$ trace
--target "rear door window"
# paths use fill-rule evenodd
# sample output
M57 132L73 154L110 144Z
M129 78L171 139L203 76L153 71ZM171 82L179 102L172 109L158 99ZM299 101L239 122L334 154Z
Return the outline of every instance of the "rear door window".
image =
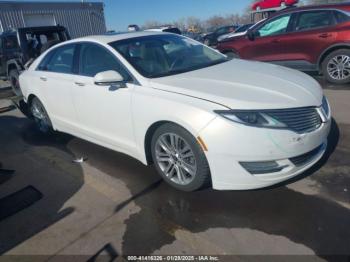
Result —
M332 12L327 10L323 10L319 11L309 11L300 13L296 24L295 30L298 31L309 30L326 27L334 25L334 18Z
M43 59L41 64L40 64L38 69L40 70L59 73L64 73L68 74L73 73L73 68L74 54L76 45L65 45L67 46L60 47L56 49L51 52Z
M334 11L334 13L337 23L341 23L350 21L350 16L342 12L338 11Z

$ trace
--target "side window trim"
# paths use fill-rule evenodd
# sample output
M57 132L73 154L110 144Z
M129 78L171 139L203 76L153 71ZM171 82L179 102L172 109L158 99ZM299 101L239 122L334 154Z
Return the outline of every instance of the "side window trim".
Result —
M131 82L135 84L138 84L138 82L134 76L131 73L117 57L109 50L104 46L98 43L87 41L81 41L83 42L78 42L79 48L79 52L76 58L78 63L77 67L78 69L78 70L77 74L81 76L93 78L93 77L86 75L85 75L81 73L80 54L82 45L87 44L91 44L99 47L103 49L109 53L118 63L123 70L127 73L129 78L127 81L127 82Z
M72 73L75 75L79 75L80 69L80 60L79 62L81 47L82 46L81 43L77 43L76 45L75 43L75 48L73 56L73 64Z

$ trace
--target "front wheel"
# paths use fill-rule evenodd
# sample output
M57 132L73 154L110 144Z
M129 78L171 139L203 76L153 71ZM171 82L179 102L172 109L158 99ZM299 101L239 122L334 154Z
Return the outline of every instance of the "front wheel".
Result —
M152 139L151 145L152 157L156 168L158 172L167 183L176 188L183 191L195 191L207 185L210 181L210 172L208 163L205 154L195 138L187 131L181 127L174 124L165 124L157 129Z
M39 99L35 97L31 100L30 107L30 112L32 116L39 131L43 133L44 134L51 134L53 131L52 124L50 119L43 105Z
M345 84L350 83L350 50L348 49L341 49L333 52L328 55L325 59L322 64L322 70L324 75L328 81L337 84Z

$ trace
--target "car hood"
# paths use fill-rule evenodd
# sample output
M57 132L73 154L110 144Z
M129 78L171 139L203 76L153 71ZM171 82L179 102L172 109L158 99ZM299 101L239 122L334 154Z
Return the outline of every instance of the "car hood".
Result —
M301 72L272 64L235 59L230 61L213 66L177 75L151 79L150 85L154 88L190 96L216 103L232 109L276 109L315 106L321 106L323 93L321 87L314 79Z
M231 38L242 36L246 35L247 31L243 31L245 32L232 33L226 34L219 37L218 40L221 41L230 39L231 41Z

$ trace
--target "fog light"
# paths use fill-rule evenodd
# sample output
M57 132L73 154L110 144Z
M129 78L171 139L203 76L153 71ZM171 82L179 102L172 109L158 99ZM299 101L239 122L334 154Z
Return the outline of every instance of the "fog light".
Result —
M251 174L263 174L279 172L280 171L287 167L287 165L281 166L275 161L267 161L263 162L240 162L240 165L244 168Z

